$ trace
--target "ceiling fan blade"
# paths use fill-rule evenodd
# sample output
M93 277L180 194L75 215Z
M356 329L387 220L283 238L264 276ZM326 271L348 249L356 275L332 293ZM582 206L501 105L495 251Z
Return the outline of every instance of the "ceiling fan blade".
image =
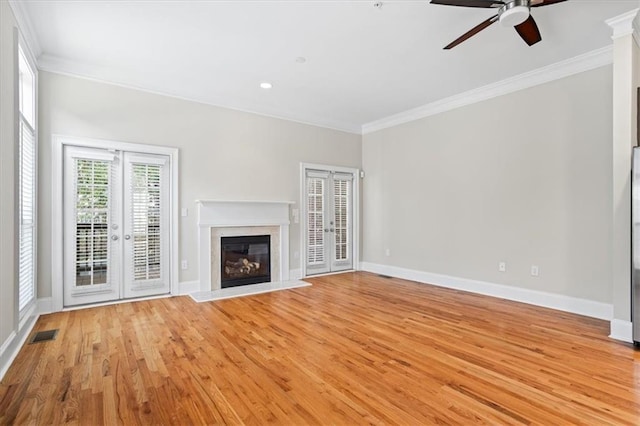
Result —
M538 7L551 5L557 3L563 2L568 0L531 0L530 7Z
M495 15L470 30L464 34L448 45L444 47L445 50L449 50L468 39L475 35L497 21L498 21L498 15Z
M487 8L498 8L504 6L504 1L500 0L431 0L431 4L447 5L452 6L468 7Z
M522 23L514 27L518 33L526 43L530 46L537 43L537 42L541 41L541 35L538 27L533 17L530 14L529 18Z

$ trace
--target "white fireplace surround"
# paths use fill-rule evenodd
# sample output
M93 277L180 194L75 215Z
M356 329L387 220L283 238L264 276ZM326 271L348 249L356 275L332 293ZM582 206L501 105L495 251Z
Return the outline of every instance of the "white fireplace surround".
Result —
M208 291L217 290L221 288L219 271L212 271L212 249L216 249L212 243L212 236L218 238L223 235L238 235L239 228L260 228L264 229L270 227L275 228L279 235L277 247L272 247L271 260L272 281L289 281L289 206L295 202L281 201L239 201L217 200L197 200L198 216L199 272L201 291ZM250 235L254 233L249 230L242 230L243 235ZM278 262L275 266L273 262Z

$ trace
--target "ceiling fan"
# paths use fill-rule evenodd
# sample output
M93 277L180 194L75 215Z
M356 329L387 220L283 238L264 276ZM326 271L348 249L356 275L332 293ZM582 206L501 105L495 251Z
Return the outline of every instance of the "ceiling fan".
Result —
M567 0L458 0L431 0L432 4L466 7L485 8L493 8L498 9L498 13L475 27L455 40L443 48L446 50L453 48L486 28L492 24L498 21L505 26L513 26L524 41L530 46L534 45L541 40L541 35L537 25L530 13L530 8L537 7L546 6L566 1Z

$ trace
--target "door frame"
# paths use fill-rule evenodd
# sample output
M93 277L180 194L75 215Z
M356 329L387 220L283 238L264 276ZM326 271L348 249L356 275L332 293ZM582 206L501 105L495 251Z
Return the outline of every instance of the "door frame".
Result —
M179 275L179 189L178 185L179 167L179 152L178 148L133 143L110 140L77 137L54 134L52 138L52 172L51 195L52 211L51 224L52 228L51 251L51 271L52 311L56 312L64 310L63 292L64 278L63 274L64 254L63 238L64 208L63 197L64 173L63 159L64 147L68 145L81 147L136 152L146 154L154 154L165 155L170 158L169 179L169 242L170 294L174 295L179 293L178 279Z
M326 165L310 163L300 163L300 213L299 217L300 229L300 255L299 259L300 263L301 277L303 278L307 277L307 252L306 239L307 229L306 180L306 174L307 170L325 170L331 172L337 172L351 174L353 175L353 222L352 226L353 270L360 270L360 196L361 176L360 169L356 168Z

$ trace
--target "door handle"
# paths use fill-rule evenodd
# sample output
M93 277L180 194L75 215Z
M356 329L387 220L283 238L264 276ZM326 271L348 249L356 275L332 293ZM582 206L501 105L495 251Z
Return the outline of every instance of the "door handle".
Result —
M331 227L330 232L334 232L334 228L332 228Z
M326 233L330 232L329 231L329 229L325 228L324 231Z
M119 235L112 235L111 238L113 241L117 241L119 237L117 236Z
M124 236L125 240L130 240L131 236L128 234L127 234Z

